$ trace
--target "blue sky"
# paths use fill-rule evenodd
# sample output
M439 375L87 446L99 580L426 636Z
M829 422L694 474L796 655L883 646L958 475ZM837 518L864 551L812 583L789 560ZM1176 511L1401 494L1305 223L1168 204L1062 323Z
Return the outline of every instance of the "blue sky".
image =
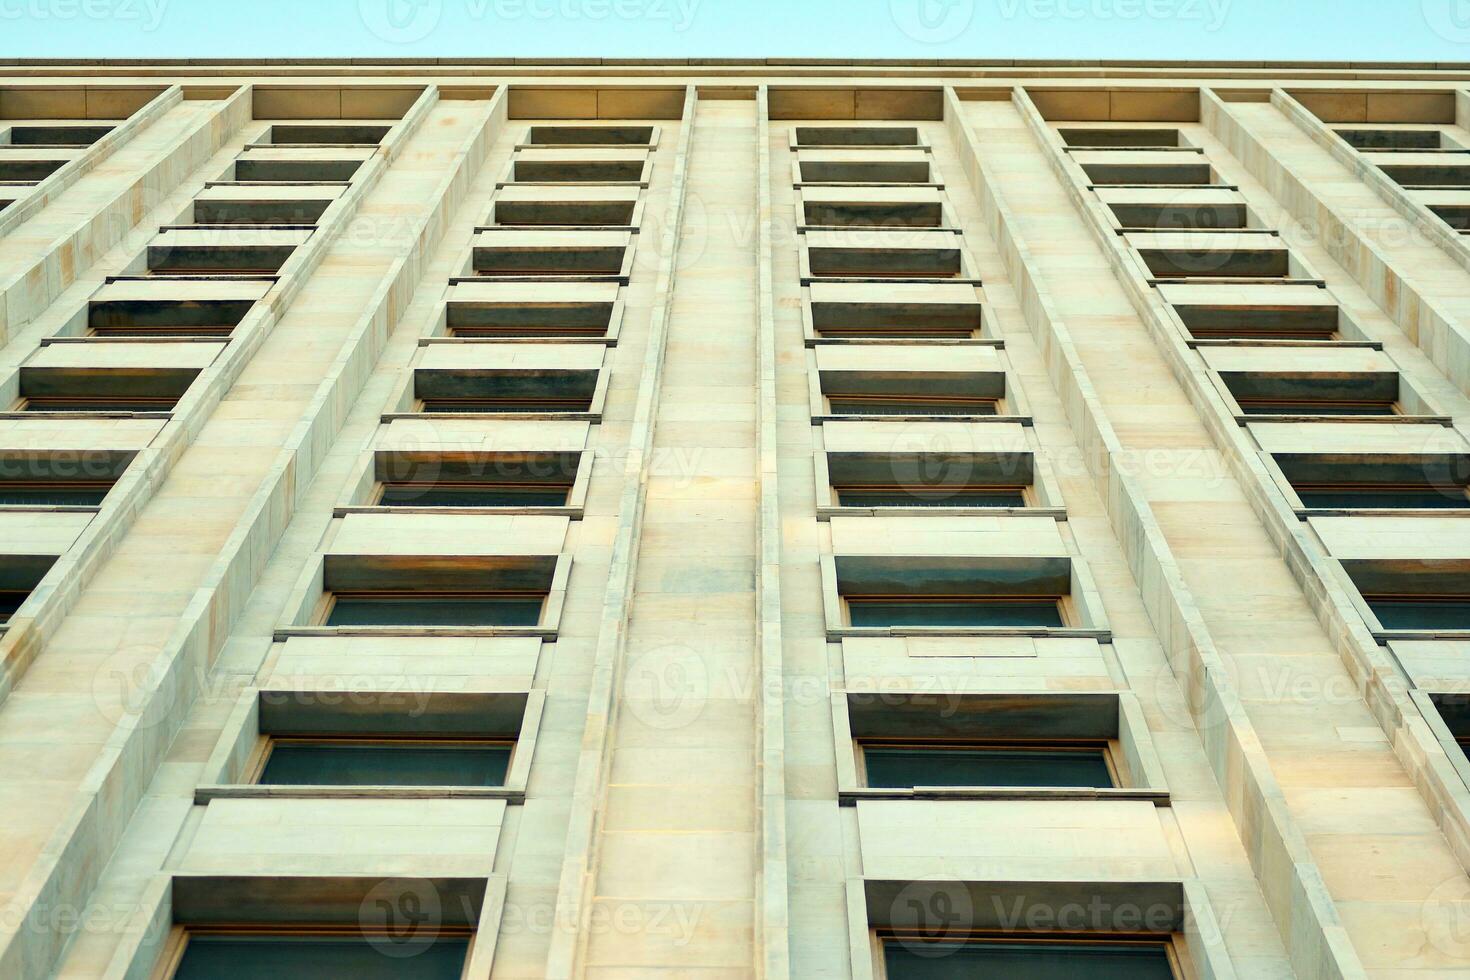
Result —
M523 56L704 57L773 56L936 58L1358 59L1470 61L1470 0L228 0L0 0L0 57L92 57Z

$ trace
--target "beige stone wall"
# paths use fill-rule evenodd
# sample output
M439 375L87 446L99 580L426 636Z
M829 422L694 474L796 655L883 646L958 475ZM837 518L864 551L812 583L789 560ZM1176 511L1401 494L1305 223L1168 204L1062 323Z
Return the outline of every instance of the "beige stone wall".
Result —
M1469 74L1456 66L682 65L0 65L0 165L37 176L0 186L0 491L89 480L107 490L101 504L0 503L0 593L17 607L0 633L0 977L149 977L206 920L360 925L375 899L430 898L438 924L474 932L466 977L879 978L893 931L919 925L951 938L1001 929L997 916L1093 909L1081 932L1119 932L1130 907L1164 910L1148 928L1185 978L1440 978L1470 974L1470 774L1465 630L1382 620L1384 601L1470 602L1470 506L1320 504L1318 494L1423 478L1450 494L1470 483L1470 189ZM504 785L489 787L281 787L255 781L271 735L303 730L448 734L466 723L515 744ZM1069 741L1106 747L1112 787L874 787L865 782L867 743ZM335 600L404 590L530 595L540 616L500 625L336 626ZM872 625L858 607L913 598L1017 599L1054 604L1061 625ZM466 471L485 482L551 480L565 502L475 507L390 506L382 482L403 465L423 484ZM85 119L106 132L85 146L8 148L6 127ZM373 134L290 143L283 121ZM962 494L985 489L1019 495L983 510Z

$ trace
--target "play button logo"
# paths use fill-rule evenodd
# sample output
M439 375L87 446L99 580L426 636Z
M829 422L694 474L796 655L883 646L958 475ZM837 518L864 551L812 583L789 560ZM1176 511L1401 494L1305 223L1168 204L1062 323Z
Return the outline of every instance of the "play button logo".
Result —
M429 36L439 24L443 7L442 0L359 0L358 6L362 22L373 35L384 41L395 44L407 44L419 41Z

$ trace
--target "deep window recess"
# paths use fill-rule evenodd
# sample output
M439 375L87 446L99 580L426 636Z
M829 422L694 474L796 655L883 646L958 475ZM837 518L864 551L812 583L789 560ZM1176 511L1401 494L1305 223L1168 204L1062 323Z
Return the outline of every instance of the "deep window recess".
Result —
M1391 373L1346 375L1299 375L1222 372L1220 377L1235 398L1243 413L1248 415L1369 416L1392 416L1398 414L1399 382L1397 375Z
M841 127L811 127L799 126L794 128L797 146L848 146L853 147L876 146L913 146L919 143L918 129L914 127L893 126Z
M1470 630L1470 570L1464 562L1449 560L1367 560L1344 560L1343 567L1383 629L1427 631L1444 630Z
M926 597L882 596L848 596L846 598L852 627L865 628L910 627L957 628L1062 628L1066 626L1058 599L1053 597L1022 597L944 596Z
M173 409L199 373L196 369L82 369L22 368L20 380L20 401L15 410L32 413L75 412L167 412Z
M586 126L564 125L541 125L530 127L527 139L528 145L631 146L647 146L653 138L653 126Z
M834 486L838 505L852 507L937 507L974 508L1017 508L1026 506L1025 488L1018 486L951 487L941 486L931 487L896 485L856 485Z
M366 785L491 787L504 785L514 744L504 741L433 738L346 738L290 737L276 735L270 739L269 752L258 782L265 785L308 785L361 786Z
M1354 508L1428 510L1470 508L1466 485L1470 480L1470 457L1459 455L1384 455L1373 458L1305 453L1280 453L1273 458L1306 508Z
M91 304L88 315L88 324L93 335L107 337L151 337L155 336L208 337L228 337L254 306L255 300L203 301L177 300L104 301Z
M415 592L400 591L399 592L340 592L332 594L324 625L332 627L478 627L482 626L533 627L539 624L546 595L537 593Z
M1076 787L1111 788L1117 785L1108 762L1106 744L1101 744L880 742L876 741L861 745L868 788L959 787Z
M350 181L363 164L361 160L334 160L253 158L247 154L236 160L234 167L234 180L241 183L314 182L338 183Z
M1415 130L1383 129L1338 129L1337 134L1358 150L1435 150L1443 148L1453 148L1453 144L1449 144L1441 131L1433 129Z
M415 378L415 393L421 404L421 411L431 413L571 413L591 411L598 382L597 371L483 372L435 371L419 371Z
M580 465L580 453L522 453L467 457L447 456L433 457L380 456L376 467L381 487L377 505L387 507L481 507L566 506Z
M998 399L956 396L928 396L917 394L848 393L827 395L831 414L862 415L933 415L954 416L977 415L989 416L997 414Z
M270 139L271 145L341 145L362 146L379 144L391 129L391 125L339 124L276 124L271 127Z
M1062 128L1057 131L1068 146L1078 148L1116 148L1139 149L1177 148L1183 145L1180 132L1176 129L1118 129Z
M0 556L0 628L5 627L19 608L40 583L55 561L55 557L26 555L13 556Z
M885 939L883 949L887 980L971 980L993 977L1008 980L1173 980L1175 973L1166 940L1112 940L1093 937L1072 939L1039 935L1032 938L1010 935L1000 938L962 942L931 942L921 937Z
M1175 305L1174 310L1195 339L1251 339L1326 340L1335 338L1339 328L1340 314L1337 308L1328 306L1295 306L1285 305L1273 307L1195 306Z
M232 932L191 931L180 962L172 976L177 980L214 980L227 976L233 980L318 980L335 977L350 977L354 980L460 980L469 949L469 936L450 934L431 938L414 931L412 956L401 956L401 937L295 928L272 933L248 931Z
M16 126L9 130L9 144L15 146L81 147L90 146L112 131L113 126L68 125Z

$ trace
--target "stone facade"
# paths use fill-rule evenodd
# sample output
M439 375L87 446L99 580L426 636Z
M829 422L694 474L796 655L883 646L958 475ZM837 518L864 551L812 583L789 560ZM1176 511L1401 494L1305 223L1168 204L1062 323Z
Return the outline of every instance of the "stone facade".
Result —
M0 66L0 977L166 978L204 936L312 931L389 943L463 941L466 978L904 978L905 958L1047 938L1071 948L1153 950L1177 977L1447 979L1470 970L1470 76L1465 68L1408 66L817 64L112 64ZM504 774L480 783L275 781L266 771L289 745L504 750ZM1102 760L1105 784L877 778L882 752Z

